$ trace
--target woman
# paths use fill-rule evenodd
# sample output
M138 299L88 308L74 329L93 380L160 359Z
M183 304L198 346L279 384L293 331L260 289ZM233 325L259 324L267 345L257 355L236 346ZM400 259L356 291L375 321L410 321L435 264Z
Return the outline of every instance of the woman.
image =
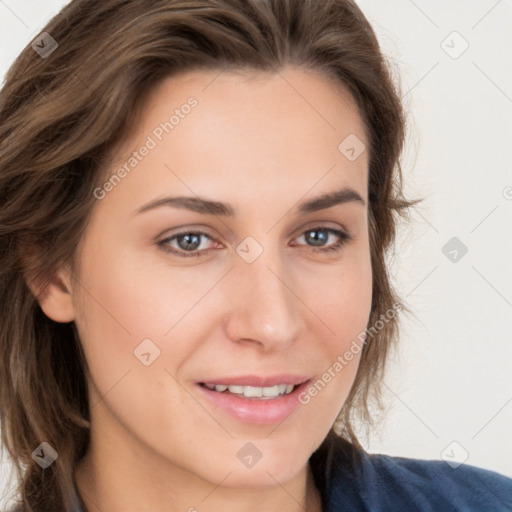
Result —
M11 67L0 97L0 316L2 441L19 469L19 511L171 511L506 510L512 507L510 478L476 468L366 454L356 439L354 419L370 424L369 404L378 394L387 354L398 333L398 312L406 308L390 285L385 256L394 239L397 216L415 203L402 197L399 160L404 138L404 119L400 102L371 27L353 2L342 0L312 2L305 0L74 0L56 16Z

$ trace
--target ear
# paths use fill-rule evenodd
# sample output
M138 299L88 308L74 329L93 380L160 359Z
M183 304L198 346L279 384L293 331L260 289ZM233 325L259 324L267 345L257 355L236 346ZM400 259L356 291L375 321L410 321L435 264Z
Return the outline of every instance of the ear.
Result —
M43 312L51 319L57 322L63 323L72 322L75 318L75 314L72 299L71 275L69 271L66 267L60 267L59 269L46 284L44 288L32 279L26 278L27 284L36 298Z

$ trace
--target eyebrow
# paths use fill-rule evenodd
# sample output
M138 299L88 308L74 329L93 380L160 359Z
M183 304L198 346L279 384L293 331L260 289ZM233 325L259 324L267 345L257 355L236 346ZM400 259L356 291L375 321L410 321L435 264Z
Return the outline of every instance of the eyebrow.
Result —
M161 207L171 207L188 210L202 214L209 214L219 216L231 217L235 216L235 210L230 204L198 197L193 197L182 196L178 197L166 197L149 202L138 209L135 213L140 214ZM366 205L366 201L354 190L349 188L345 188L338 191L324 194L300 204L295 208L294 212L296 215L309 213L329 208L344 203L354 202Z

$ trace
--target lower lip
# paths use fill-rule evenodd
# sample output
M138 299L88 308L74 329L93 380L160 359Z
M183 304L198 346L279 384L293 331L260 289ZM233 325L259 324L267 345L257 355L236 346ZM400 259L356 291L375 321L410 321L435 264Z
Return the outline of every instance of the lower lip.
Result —
M299 394L308 386L309 380L296 387L289 394L270 399L247 398L229 393L222 393L211 390L198 384L197 386L201 394L207 398L209 403L220 409L238 420L249 423L258 424L275 424L283 421L298 408L301 404L298 398Z

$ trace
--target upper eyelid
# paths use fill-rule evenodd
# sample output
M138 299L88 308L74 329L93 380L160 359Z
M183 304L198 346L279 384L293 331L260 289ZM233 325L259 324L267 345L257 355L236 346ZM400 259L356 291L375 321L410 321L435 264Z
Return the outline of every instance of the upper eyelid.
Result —
M338 222L334 227L333 221L312 221L312 223L308 222L303 225L296 230L293 231L294 237L301 235L308 231L316 229L321 229L335 231L339 231L347 235L351 234L350 230L348 230L344 224Z
M307 231L317 228L338 230L350 235L350 230L342 223L338 221L326 220L325 221L319 220L314 221L309 221L292 231L292 236L297 236ZM210 234L208 230L210 228L200 227L196 227L192 226L186 226L182 228L174 228L179 231L170 235L161 235L156 238L164 240L177 236L190 233L200 233L206 235L216 241L216 236ZM329 225L334 224L336 225Z

